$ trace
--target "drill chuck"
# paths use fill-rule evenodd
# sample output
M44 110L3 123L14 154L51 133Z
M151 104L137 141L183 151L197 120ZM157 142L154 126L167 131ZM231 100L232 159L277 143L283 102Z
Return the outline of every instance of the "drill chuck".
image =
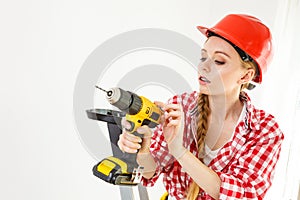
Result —
M116 88L112 88L107 91L106 92L106 97L110 104L131 115L135 115L136 114L141 110L142 106L142 102L141 98L137 95L128 91L126 91L120 88L114 87Z

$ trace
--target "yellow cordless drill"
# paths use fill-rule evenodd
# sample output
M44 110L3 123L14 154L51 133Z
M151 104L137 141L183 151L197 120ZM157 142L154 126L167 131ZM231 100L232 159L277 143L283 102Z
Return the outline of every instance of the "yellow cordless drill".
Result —
M125 115L126 120L130 123L131 127L127 131L138 136L143 137L136 132L137 128L141 126L146 125L152 128L156 127L159 124L162 111L159 107L143 96L139 96L134 93L122 89L117 87L105 90L97 86L95 87L99 89L106 93L106 97L110 104L118 108L127 115ZM118 185L134 185L138 184L139 177L143 166L139 166L136 162L136 154L124 153L120 157L111 156L106 158L102 160L96 165L93 168L93 174L103 180L110 183Z

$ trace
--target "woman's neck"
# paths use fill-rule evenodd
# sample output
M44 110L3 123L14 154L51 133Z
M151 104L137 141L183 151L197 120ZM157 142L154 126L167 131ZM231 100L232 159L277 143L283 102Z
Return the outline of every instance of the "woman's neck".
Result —
M226 95L209 95L209 100L210 114L208 118L209 120L209 126L206 138L206 144L212 149L218 148L222 146L231 136L234 126L238 120L243 107L243 103L239 100L239 93L234 93L236 94L231 93Z
M239 98L240 92L240 91L236 92L233 92L229 94L215 95L209 95L209 104L211 111L211 117L213 118L217 118L225 120L228 119L237 119L239 116L241 112L243 105Z

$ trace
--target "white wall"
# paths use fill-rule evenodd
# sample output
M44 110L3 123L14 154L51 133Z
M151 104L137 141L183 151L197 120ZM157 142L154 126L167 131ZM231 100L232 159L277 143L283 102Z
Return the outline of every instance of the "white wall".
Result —
M0 199L100 199L103 194L109 195L111 199L120 199L118 190L115 186L104 183L100 181L92 175L91 168L97 161L87 152L87 148L80 141L73 118L73 92L76 78L82 65L92 51L108 39L123 32L141 28L159 28L172 30L182 34L201 44L203 37L195 30L195 25L212 25L220 18L230 12L246 13L253 14L267 23L272 29L274 27L278 1L270 0L265 1L253 0L247 0L243 1L235 0L224 1L220 0L206 1L195 0L191 1L160 1L156 0L148 1L119 1L115 0L107 1L76 1L64 0L40 1L36 0L24 1L13 0L0 3L0 53L1 57L0 62L1 69L0 80L0 104L1 108L0 129L1 136L0 143L0 189ZM150 189L150 195L152 199L158 199L162 190L159 186L158 189Z

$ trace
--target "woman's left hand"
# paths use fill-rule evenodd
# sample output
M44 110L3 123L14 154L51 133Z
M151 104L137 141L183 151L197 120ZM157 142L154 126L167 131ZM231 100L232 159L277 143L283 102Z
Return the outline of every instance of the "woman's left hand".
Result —
M165 112L162 118L163 134L168 145L169 152L177 159L181 157L186 151L186 150L183 146L184 121L184 114L182 110L182 106L179 104L165 104L161 102L154 102L154 103L162 108Z

